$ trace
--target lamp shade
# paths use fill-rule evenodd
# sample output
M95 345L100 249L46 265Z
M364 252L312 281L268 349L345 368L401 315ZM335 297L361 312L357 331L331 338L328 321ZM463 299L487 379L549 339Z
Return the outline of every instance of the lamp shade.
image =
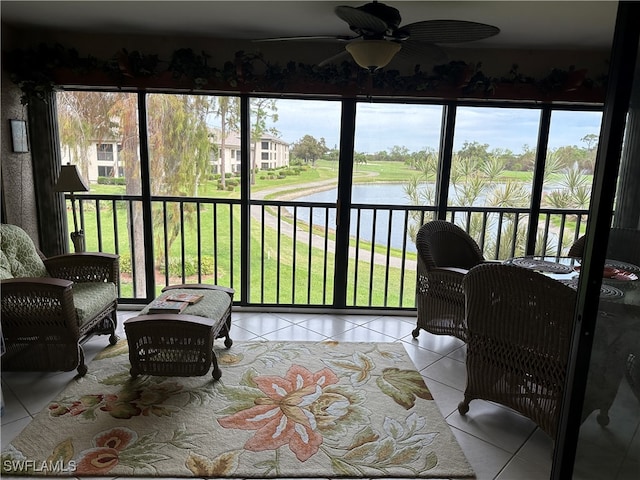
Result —
M89 187L81 175L76 165L67 164L62 166L58 179L54 187L54 191L59 192L76 192L89 191Z
M385 66L391 61L396 53L401 49L401 45L395 42L383 40L377 40L364 40L350 43L346 45L346 49L351 55L356 63L362 67L371 70L376 70Z

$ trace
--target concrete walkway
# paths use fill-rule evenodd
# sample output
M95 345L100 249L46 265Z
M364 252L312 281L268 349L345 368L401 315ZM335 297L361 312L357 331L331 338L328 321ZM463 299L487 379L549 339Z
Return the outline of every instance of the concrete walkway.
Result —
M270 195L282 193L278 198L279 201L293 200L298 197L337 187L337 180L327 180L297 186L294 193L291 185L264 190L252 194L252 198L261 200ZM309 237L311 232L301 228L295 229L296 240L312 246L321 250L325 248L325 237L317 234L311 234L311 240ZM373 264L402 268L402 259L391 255L388 260L386 254L374 253ZM278 227L278 218L265 210L264 217L264 224L277 231ZM294 236L294 227L290 222L280 221L280 232L290 237ZM252 205L251 210L252 219L262 222L262 205ZM371 250L360 248L358 256L359 261L371 261ZM412 260L404 260L404 266L405 270L417 270L417 262ZM335 242L328 238L326 248L329 252L335 253ZM349 247L349 258L356 259L356 247ZM329 228L335 228L335 225L329 225ZM292 219L287 210L286 215Z

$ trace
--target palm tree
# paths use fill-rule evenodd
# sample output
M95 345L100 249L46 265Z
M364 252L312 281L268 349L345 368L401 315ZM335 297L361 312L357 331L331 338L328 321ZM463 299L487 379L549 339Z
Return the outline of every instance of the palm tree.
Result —
M571 203L571 199L567 191L561 190L553 190L542 197L542 204L554 208L561 209L568 208Z
M473 206L481 198L485 191L489 186L483 177L479 176L468 177L464 183L454 186L456 194L454 201L455 204L461 206Z
M550 183L552 177L556 175L562 171L563 165L563 159L561 155L557 151L552 151L547 155L543 177L544 183L546 184Z
M489 182L496 182L504 170L505 170L506 160L502 157L495 155L491 155L488 159L483 162L480 169L485 176Z
M589 181L583 170L580 169L577 163L574 163L571 168L564 169L563 175L561 179L561 185L565 188L571 192L576 190L581 187L589 185Z

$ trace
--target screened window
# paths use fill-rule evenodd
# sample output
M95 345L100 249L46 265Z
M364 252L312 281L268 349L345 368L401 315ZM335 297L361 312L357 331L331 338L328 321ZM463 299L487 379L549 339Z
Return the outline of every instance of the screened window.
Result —
M97 152L97 160L105 162L113 162L114 159L113 144L96 144Z

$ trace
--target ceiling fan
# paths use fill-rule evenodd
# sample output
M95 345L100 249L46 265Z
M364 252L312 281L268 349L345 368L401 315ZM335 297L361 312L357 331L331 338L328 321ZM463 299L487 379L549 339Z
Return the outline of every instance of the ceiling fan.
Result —
M375 1L357 7L347 6L337 6L334 13L349 25L353 35L327 35L284 37L261 39L256 41L311 40L334 40L346 43L345 50L321 62L320 66L329 63L350 54L357 64L369 70L374 71L387 65L401 49L413 55L422 53L432 56L442 55L442 51L436 44L469 42L484 39L498 34L501 30L494 26L475 22L459 20L425 20L401 26L401 16L398 9Z

